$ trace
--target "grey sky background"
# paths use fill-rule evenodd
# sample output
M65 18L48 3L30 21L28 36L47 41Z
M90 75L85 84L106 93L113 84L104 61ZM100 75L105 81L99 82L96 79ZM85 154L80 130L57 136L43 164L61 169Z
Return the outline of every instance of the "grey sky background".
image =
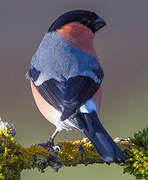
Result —
M31 144L45 141L53 131L54 127L45 120L36 107L33 98L31 94L29 82L25 78L25 73L27 72L31 58L38 46L44 34L48 29L49 25L60 15L66 11L74 9L88 9L93 10L105 19L108 24L95 35L95 47L101 63L104 70L105 76L103 83L103 94L100 118L106 128L113 137L119 136L123 137L127 137L132 135L134 131L141 129L148 125L147 119L148 115L147 109L148 105L148 34L148 0L94 0L43 0L0 0L0 88L0 115L3 120L7 120L14 123L17 129L17 140L26 146ZM47 178L62 179L77 178L81 177L87 180L89 175L97 179L98 175L98 171L102 179L111 178L110 172L113 174L113 179L123 179L132 180L131 176L122 175L121 170L114 166L110 167L95 166L72 168L62 170L57 176L49 170L43 175L36 172L25 172L22 179L49 179ZM57 137L57 141L65 139L77 139L84 136L76 131L72 132L63 132Z

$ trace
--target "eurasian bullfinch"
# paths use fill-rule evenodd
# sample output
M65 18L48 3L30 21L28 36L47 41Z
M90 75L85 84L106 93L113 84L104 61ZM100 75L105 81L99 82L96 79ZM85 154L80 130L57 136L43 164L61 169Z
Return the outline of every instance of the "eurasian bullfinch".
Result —
M50 27L48 31L44 36L39 47L32 58L28 73L34 98L37 105L40 111L47 120L56 126L56 130L46 144L50 146L53 142L54 138L59 131L64 130L78 129L86 135L94 146L98 153L105 162L120 162L124 161L124 154L114 142L102 125L98 117L98 113L100 108L101 94L101 85L104 75L103 71L100 65L93 45L93 41L95 33L106 25L105 21L95 13L87 10L73 10L65 13L56 19Z

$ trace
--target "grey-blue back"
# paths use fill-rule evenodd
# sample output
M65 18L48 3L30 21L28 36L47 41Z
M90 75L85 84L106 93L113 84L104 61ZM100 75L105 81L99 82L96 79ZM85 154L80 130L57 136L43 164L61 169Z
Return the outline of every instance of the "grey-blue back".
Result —
M38 86L42 84L44 82L52 78L56 78L60 80L64 81L72 77L78 76L78 75L90 77L92 79L97 83L100 83L100 79L98 79L97 75L91 70L96 70L101 69L99 62L96 59L91 53L78 49L58 35L58 33L54 32L52 33L46 33L39 47L32 58L30 69L35 69L38 73L39 71L38 76L34 81L35 85Z

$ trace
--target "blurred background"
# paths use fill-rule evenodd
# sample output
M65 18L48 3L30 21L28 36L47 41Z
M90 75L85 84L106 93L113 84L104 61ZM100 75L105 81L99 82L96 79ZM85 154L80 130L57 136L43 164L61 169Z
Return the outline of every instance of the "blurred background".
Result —
M103 85L103 95L100 116L101 121L108 131L113 137L119 136L125 138L131 136L134 132L148 126L147 116L148 117L148 36L148 13L147 9L148 5L148 0L109 0L59 0L27 0L23 1L17 0L10 1L6 0L0 0L0 89L0 115L3 120L11 122L15 124L17 131L16 137L18 142L25 146L41 142L45 142L50 135L54 131L55 127L45 120L38 110L34 102L31 92L29 83L25 78L25 73L27 72L31 58L38 46L44 34L54 19L66 11L74 9L88 9L94 11L105 19L108 24L96 34L95 41L95 47L105 74ZM65 180L69 179L74 180L80 178L87 180L92 179L131 180L135 179L131 176L122 174L122 168L115 165L92 165L88 166L79 166L72 168L63 168L56 174L52 169L48 168L44 174L35 171L23 171L21 180L34 179L38 180L57 179ZM84 136L77 131L66 132L62 131L55 141L80 139Z

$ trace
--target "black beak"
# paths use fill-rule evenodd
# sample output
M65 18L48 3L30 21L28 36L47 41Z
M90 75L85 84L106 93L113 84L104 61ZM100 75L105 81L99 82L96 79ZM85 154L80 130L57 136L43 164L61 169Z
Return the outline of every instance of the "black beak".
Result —
M92 22L91 27L94 33L105 26L106 24L106 22L102 19L104 18L99 17L94 21Z

